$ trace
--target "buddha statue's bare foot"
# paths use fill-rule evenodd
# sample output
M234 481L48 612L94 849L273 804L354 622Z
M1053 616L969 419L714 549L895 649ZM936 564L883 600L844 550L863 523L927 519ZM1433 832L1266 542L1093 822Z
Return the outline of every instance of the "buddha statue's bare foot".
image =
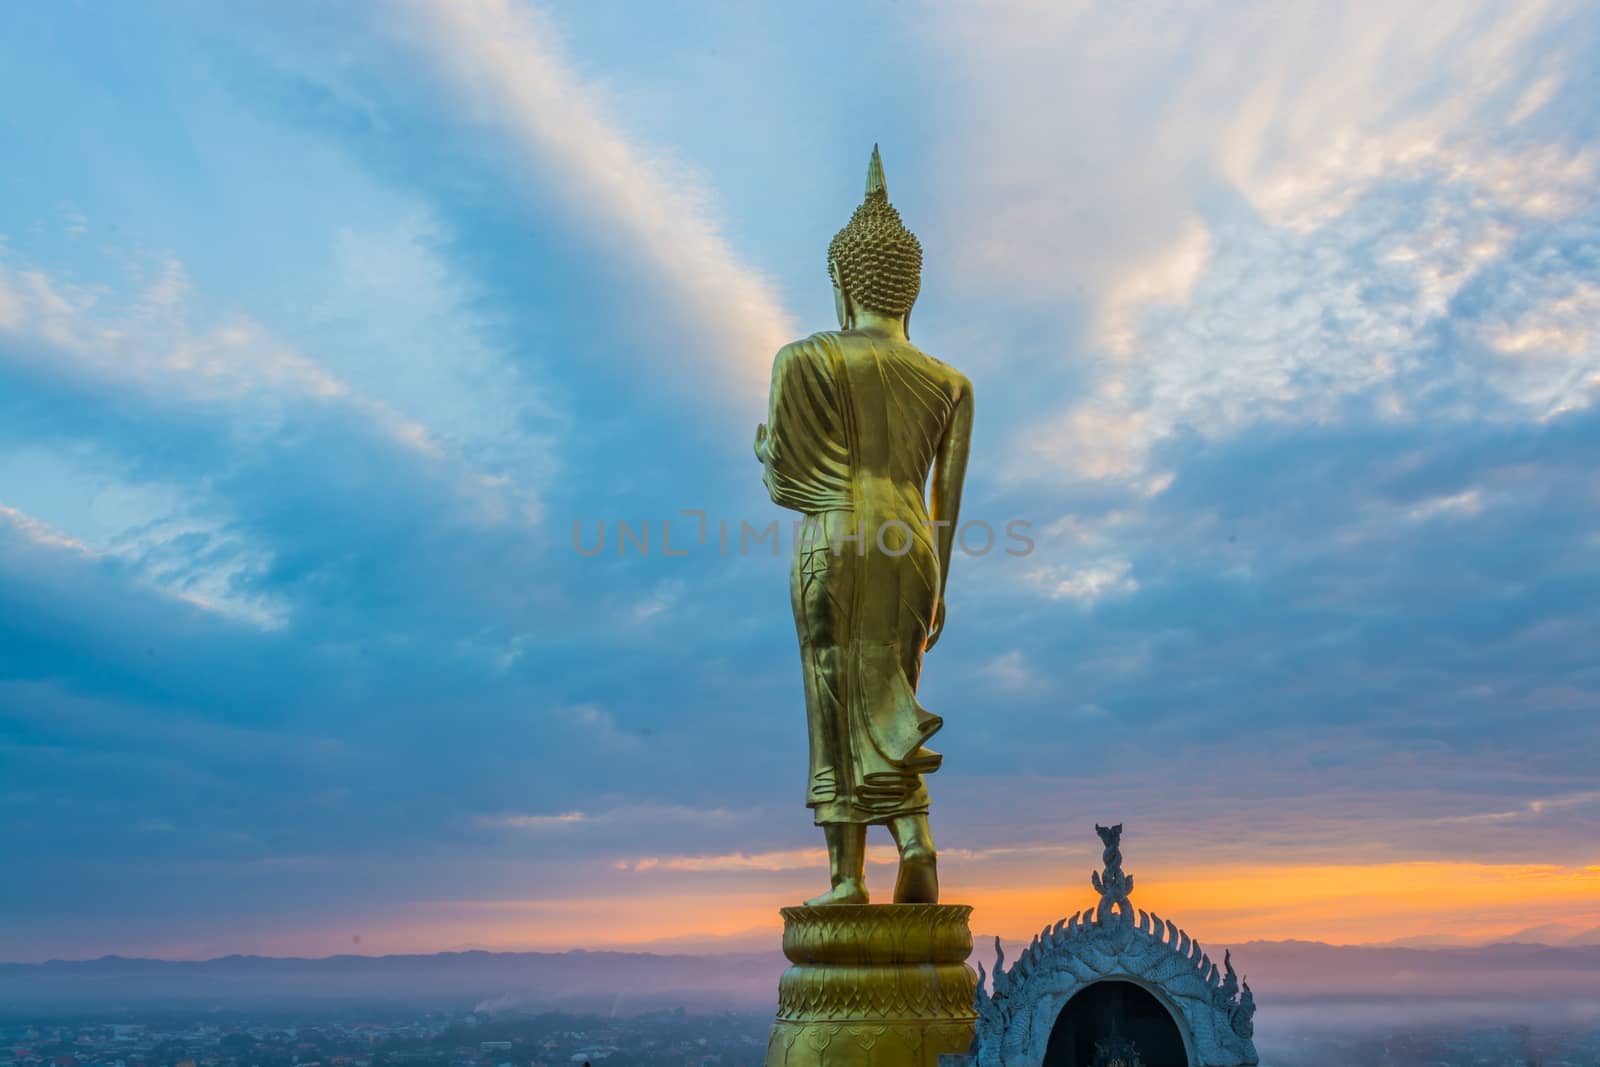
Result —
M913 848L904 851L900 860L893 901L898 904L936 904L938 900L938 881L935 855L931 852Z
M813 907L836 905L866 904L870 901L864 882L852 879L844 879L826 893L806 901L805 906Z

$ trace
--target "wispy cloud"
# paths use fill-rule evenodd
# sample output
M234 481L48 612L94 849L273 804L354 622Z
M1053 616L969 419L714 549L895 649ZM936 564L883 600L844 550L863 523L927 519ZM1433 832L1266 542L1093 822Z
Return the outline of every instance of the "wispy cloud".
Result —
M774 351L797 334L770 284L737 256L717 222L706 182L629 139L606 113L603 90L584 81L570 67L550 22L535 9L499 0L427 0L416 5L419 45L476 120L504 135L527 167L555 175L567 209L583 219L622 262L637 260L648 269L656 309L706 338L710 369L730 375L731 400L743 408L758 404Z
M54 530L48 525L14 508L0 505L0 522L4 522L30 541L41 546L68 550L86 556L95 555L83 542Z
M479 817L480 825L493 828L505 828L521 830L544 830L565 828L593 822L595 818L581 811L542 815L512 814Z
M1460 515L1470 516L1479 514L1484 508L1483 493L1474 487L1460 492L1431 497L1414 504L1408 510L1409 517L1421 521L1441 516Z
M732 853L686 856L651 856L616 861L618 870L645 871L659 870L685 872L740 872L763 871L770 872L826 868L827 854L825 849L811 848L749 853ZM892 854L881 847L869 849L868 862L881 863L892 861Z
M1408 419L1424 378L1489 380L1494 391L1472 402L1481 417L1511 405L1531 417L1592 402L1597 372L1585 294L1545 279L1529 240L1557 225L1573 241L1591 232L1596 151L1572 138L1549 116L1576 69L1572 52L1549 47L1573 13L1556 5L1457 4L1444 16L1379 3L1326 7L1294 16L1264 9L1172 15L1155 35L1142 17L1107 6L1011 4L929 25L956 68L972 71L971 91L956 106L976 140L950 161L962 194L951 199L952 223L965 235L959 262L978 288L1002 282L1019 297L1084 299L1090 311L1086 348L1112 358L1086 362L1088 394L1044 424L1025 427L1016 444L1046 457L1041 473L1065 471L1093 479L1141 477L1154 444L1182 432L1223 437L1272 419L1334 418L1352 401ZM1447 368L1435 356L1443 323L1491 272L1498 292L1539 291L1515 323L1483 321L1482 336L1503 351L1540 350L1542 367L1496 365L1459 343ZM1053 99L1048 120L1008 104L1021 99ZM1230 42L1257 41L1245 56Z
M1534 819L1546 814L1569 808L1600 804L1600 791L1585 791L1533 800L1510 810L1481 812L1457 816L1446 816L1438 821L1442 823L1499 823Z
M630 827L674 825L687 826L725 826L740 822L742 817L731 810L716 808L703 809L671 804L631 804L609 808L599 812L571 811L552 814L505 813L478 817L477 824L485 828L539 831L584 826L626 826Z
M152 280L112 269L109 280L89 284L59 281L40 269L0 265L0 373L11 374L13 404L27 403L0 442L0 455L17 473L71 470L102 494L118 495L133 506L102 509L96 536L65 530L98 555L126 562L155 586L205 608L271 628L287 624L294 607L283 591L263 588L281 565L285 546L254 525L249 495L269 487L240 479L242 468L306 461L290 481L336 511L350 505L349 488L336 484L327 455L297 455L311 435L340 435L344 452L376 451L392 474L427 485L443 504L437 521L481 528L529 527L539 507L532 491L501 476L487 474L444 447L423 424L364 394L246 317L206 314L181 263L169 257L160 262ZM191 444L179 450L145 429L154 423ZM82 417L57 417L56 409L82 408Z
M116 561L130 566L149 588L189 605L232 620L247 622L268 631L285 625L288 607L280 598L243 593L233 588L233 581L253 565L247 554L228 552L226 558L206 563L188 559L165 565L153 562L154 544L165 544L173 534L142 532L143 545L121 544L105 550L96 548L14 508L0 505L0 534L8 526L35 548L68 552L89 562ZM196 526L187 531L207 538L212 532ZM0 561L8 554L0 543Z
M778 872L805 870L826 871L827 851L821 847L747 853L741 852L690 855L648 856L615 861L615 869L636 872L664 871L668 872L701 873ZM1079 851L1075 847L1050 843L977 849L947 848L940 853L947 863L980 864L991 861L1052 856ZM870 844L865 855L869 864L882 866L898 864L898 851L891 845Z
M1132 564L1126 559L1111 558L1053 569L1047 568L1030 573L1030 580L1050 598L1078 601L1088 607L1104 598L1127 594L1140 588L1137 579L1131 574Z
M1003 689L1020 690L1044 685L1044 681L1029 665L1023 653L1019 650L1012 650L992 658L982 666L981 673Z

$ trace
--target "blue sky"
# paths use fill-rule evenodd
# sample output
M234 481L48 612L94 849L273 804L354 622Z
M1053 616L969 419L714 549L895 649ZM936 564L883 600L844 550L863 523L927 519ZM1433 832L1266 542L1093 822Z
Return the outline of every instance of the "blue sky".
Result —
M1035 552L957 559L947 637L928 658L923 703L945 716L945 769L931 782L948 895L975 899L989 928L1017 933L1072 907L1098 854L1094 820L1127 822L1130 869L1173 886L1197 932L1357 941L1599 927L1600 485L1600 18L1582 5L914 5L517 4L11 5L0 18L0 580L0 958L341 951L570 945L738 933L815 886L820 862L803 800L803 713L783 560L690 543L687 556L574 552L573 524L674 523L774 520L749 448L774 350L833 321L824 248L859 200L868 151L881 143L891 196L927 253L913 339L973 378L978 414L966 513L1033 524ZM1402 902L1351 887L1415 884Z

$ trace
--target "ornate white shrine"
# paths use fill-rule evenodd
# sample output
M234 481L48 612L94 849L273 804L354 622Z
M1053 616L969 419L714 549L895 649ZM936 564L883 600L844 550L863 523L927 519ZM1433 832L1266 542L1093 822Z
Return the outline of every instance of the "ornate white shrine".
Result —
M1072 999L1101 983L1127 983L1148 992L1169 1014L1181 1037L1187 1067L1253 1067L1259 1062L1253 1041L1254 999L1248 983L1240 983L1227 952L1220 972L1196 941L1169 921L1131 906L1132 876L1123 873L1119 826L1096 828L1104 845L1104 872L1092 874L1091 883L1100 894L1100 904L1046 927L1008 968L998 938L993 976L986 976L980 964L975 1006L979 1017L972 1051L960 1059L971 1067L1045 1067L1053 1033ZM1126 1031L1096 1045L1095 1063L1139 1063ZM957 1057L941 1057L945 1065Z

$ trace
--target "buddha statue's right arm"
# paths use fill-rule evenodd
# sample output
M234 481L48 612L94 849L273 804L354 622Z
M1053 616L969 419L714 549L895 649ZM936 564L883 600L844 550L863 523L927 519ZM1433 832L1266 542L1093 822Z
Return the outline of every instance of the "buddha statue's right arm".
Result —
M849 450L837 399L836 384L826 340L814 337L787 345L775 357L765 430L758 429L754 452L764 465L764 481L774 503L806 515L849 506L852 498Z
M754 450L756 457L763 467L763 482L774 501L778 502L772 474L773 451L776 443L776 433L779 423L778 413L782 405L782 388L785 364L789 354L789 346L785 346L775 356L768 397L768 421L759 424L755 433Z

